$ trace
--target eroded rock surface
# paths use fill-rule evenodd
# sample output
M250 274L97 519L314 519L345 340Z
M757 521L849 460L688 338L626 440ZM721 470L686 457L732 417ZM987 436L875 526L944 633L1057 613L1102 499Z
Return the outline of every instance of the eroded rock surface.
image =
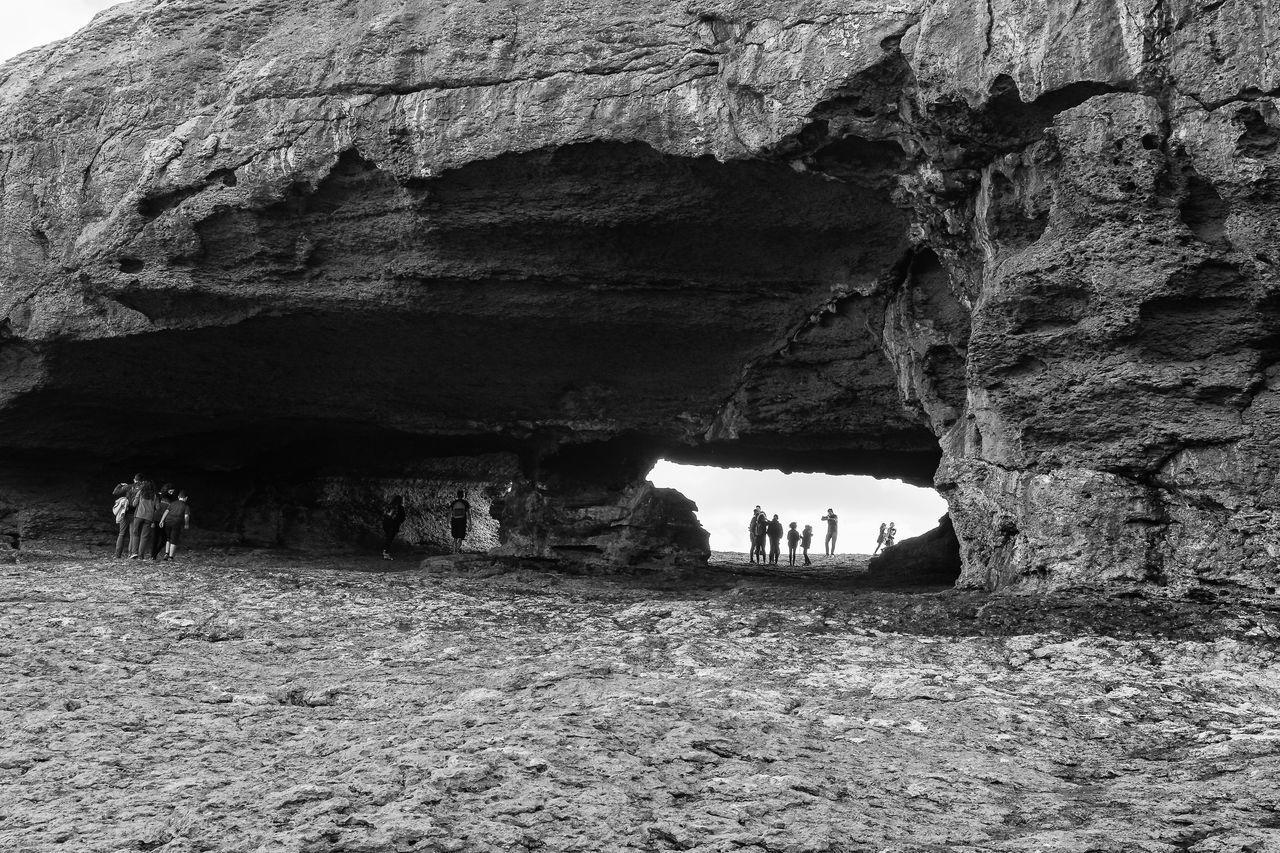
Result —
M746 584L664 591L498 567L487 580L451 574L359 572L383 564L205 556L199 562L157 567L54 560L0 567L5 698L0 705L0 847L14 851L365 851L612 850L971 851L1266 853L1279 849L1280 697L1277 693L1277 613L1257 604L1216 607L1134 599L1043 599L952 591L918 597Z
M281 491L331 476L395 477L458 456L519 461L469 473L469 489L546 495L544 518L521 518L508 539L536 552L547 537L615 560L653 550L607 546L628 537L620 510L657 457L934 480L950 504L967 586L1045 589L1114 584L1275 591L1280 553L1276 382L1280 48L1275 5L1257 0L1163 2L800 2L445 3L142 0L110 9L78 36L0 67L0 442L7 458L47 469L90 460L239 476L230 504L264 482ZM38 488L0 501L0 533L25 536ZM573 455L584 445L621 456L593 481ZM701 553L674 535L653 548ZM588 494L595 509L563 511Z

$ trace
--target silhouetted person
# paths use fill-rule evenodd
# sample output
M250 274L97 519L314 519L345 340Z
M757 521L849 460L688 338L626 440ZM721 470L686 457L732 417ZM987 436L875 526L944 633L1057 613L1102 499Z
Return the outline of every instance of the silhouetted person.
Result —
M891 521L886 532L885 545L886 549L894 545L896 537L896 525Z
M789 565L796 566L796 553L797 547L802 536L797 529L797 523L791 522L787 534L787 539L789 551Z
M876 547L873 552L873 556L878 553L885 544L886 535L886 524L881 522L879 530Z
M766 560L765 551L765 543L768 527L768 517L762 510L756 517L753 538L753 556L758 555L760 564L764 564Z
M130 528L130 559L137 559L141 556L149 553L158 516L158 496L154 483L148 480L140 482L134 505L134 515Z
M384 510L382 518L382 524L384 536L384 547L382 553L383 560L393 560L390 552L390 547L406 516L402 496L394 495Z
M753 511L753 515L748 527L749 539L749 562L756 563L756 546L757 522L761 514L761 508L757 505Z
M776 513L768 523L767 528L767 533L770 543L769 561L771 565L778 565L780 554L780 544L784 529Z
M827 532L824 541L824 552L828 555L833 555L836 553L837 527L837 516L830 507L825 515L820 519L827 522Z
M812 544L813 530L811 525L805 525L801 537L801 546L804 558L804 565L811 565L811 561L808 554L808 551Z
M166 541L165 546L166 550L165 561L174 559L184 531L189 529L190 523L189 498L186 491L179 491L174 499L168 505L160 519L159 528L165 531Z
M453 540L453 553L460 553L463 540L467 534L471 516L471 505L464 499L464 490L458 490L457 497L450 505L450 519L451 533Z

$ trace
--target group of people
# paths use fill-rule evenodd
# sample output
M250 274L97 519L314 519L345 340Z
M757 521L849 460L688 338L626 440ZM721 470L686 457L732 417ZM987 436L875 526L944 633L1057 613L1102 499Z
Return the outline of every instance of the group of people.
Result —
M800 548L804 565L812 565L808 551L811 546L814 533L812 525L805 525L803 530L797 530L798 522L791 522L786 530L776 513L771 518L757 505L749 524L750 544L750 562L774 565L779 564L781 543L785 532L789 553L789 565L796 566L796 550ZM827 531L824 540L824 555L835 555L838 533L838 515L829 507L821 520L827 523ZM893 545L896 535L896 528L893 522L880 525L878 541L873 555ZM765 549L766 539L769 545L767 559Z
M883 523L880 524L878 537L876 547L873 552L873 556L879 553L882 548L886 549L894 544L896 537L896 526L891 520L887 525Z
M459 553L471 523L471 505L465 498L465 490L458 490L456 499L450 503L447 509L450 523L450 531L453 542L452 553ZM392 543L407 515L402 495L393 495L383 511L382 522L384 538L383 559L392 560L391 549Z
M776 513L771 518L757 505L749 525L750 541L750 562L766 563L765 542L769 542L768 564L775 565L779 564L781 543L785 531L788 546L789 565L796 566L796 551L800 548L805 565L812 565L808 552L811 546L814 533L812 525L806 525L799 531L797 522L791 522L785 530ZM829 555L835 554L838 519L833 510L829 508L821 520L826 521L828 526L824 544L824 552Z
M167 483L159 487L139 472L132 481L119 483L113 491L113 514L118 527L118 536L115 551L116 558L122 558L127 550L130 559L149 558L170 560L174 559L184 531L190 528L189 499L187 493Z

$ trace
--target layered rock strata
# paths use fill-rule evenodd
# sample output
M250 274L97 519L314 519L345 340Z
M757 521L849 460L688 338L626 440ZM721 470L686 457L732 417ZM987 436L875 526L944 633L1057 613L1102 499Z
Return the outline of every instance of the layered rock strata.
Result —
M667 510L640 510L645 467L657 458L932 479L949 502L967 586L1046 588L1118 584L1276 588L1276 346L1278 12L1257 0L1153 3L849 2L464 2L429 6L328 0L140 0L110 9L77 37L0 66L0 439L5 458L48 470L82 459L226 473L276 471L303 478L415 469L429 480L435 459L516 457L518 471L476 469L472 487L531 498L507 503L507 544L536 552L552 541L608 561L699 550ZM668 544L619 545L666 523ZM580 453L606 460L594 480Z

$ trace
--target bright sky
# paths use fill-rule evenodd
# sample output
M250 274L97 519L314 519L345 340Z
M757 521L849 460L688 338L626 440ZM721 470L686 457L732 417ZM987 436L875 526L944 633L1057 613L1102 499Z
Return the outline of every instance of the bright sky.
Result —
M123 0L0 0L0 63L24 51L68 36L85 26L96 13Z
M813 526L815 535L811 552L821 554L827 524L820 520L828 508L834 509L839 519L837 553L869 553L874 550L880 522L896 522L899 541L931 530L947 509L945 501L933 490L913 487L898 481L859 476L837 476L818 474L784 474L780 472L716 468L681 465L662 460L648 477L656 486L674 488L699 505L698 518L709 533L712 550L745 552L747 548L747 528L754 506L759 505L771 517L776 513L785 527L794 520L801 531L806 523Z

